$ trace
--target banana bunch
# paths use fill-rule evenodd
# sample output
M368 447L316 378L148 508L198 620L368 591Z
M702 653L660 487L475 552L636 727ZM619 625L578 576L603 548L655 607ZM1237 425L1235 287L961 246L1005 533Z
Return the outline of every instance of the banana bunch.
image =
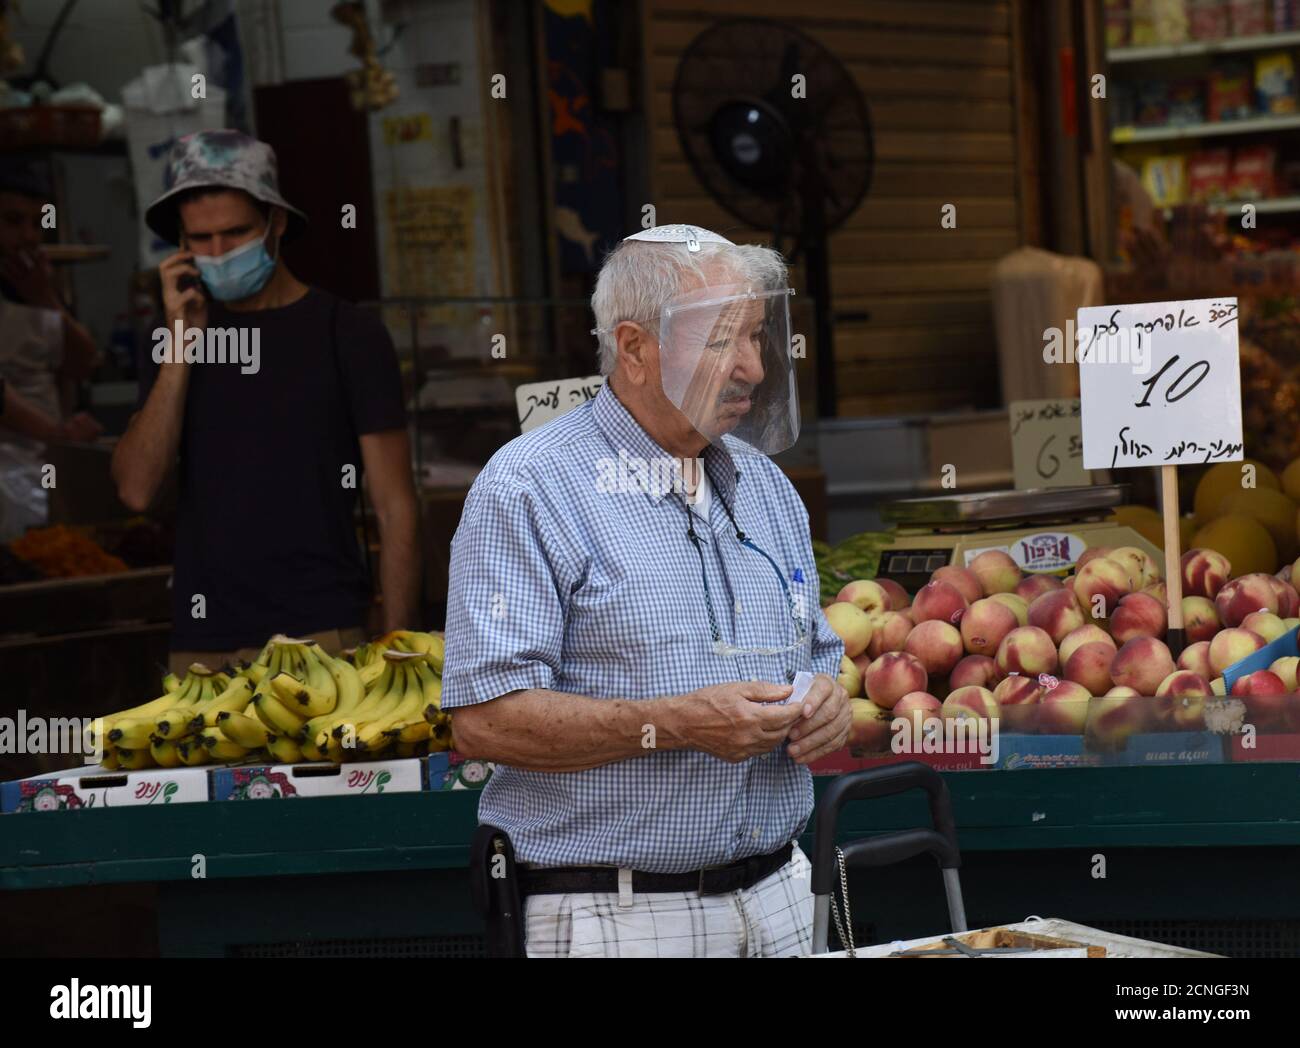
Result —
M92 739L106 754L119 748L134 750L147 746L157 720L172 710L187 708L212 699L218 689L223 691L230 683L232 678L222 673L215 673L203 664L193 663L182 679L168 673L163 679L164 694L146 703L97 718L92 723Z
M152 702L128 712L130 716L109 715L105 723L105 766L133 770L156 766L166 768L203 764L212 759L222 760L242 758L252 748L242 746L236 751L225 737L219 747L208 743L220 719L241 713L249 708L256 685L241 671L233 675L214 673L200 664L194 664L172 691Z
M443 634L405 630L394 630L378 638L372 646L400 652L415 652L428 656L434 672L440 676L443 671L445 643Z
M342 701L348 703L359 697L362 691L356 668L344 660L331 657L316 643L276 636L264 650L265 664L255 670L260 677L253 696L253 714L267 734L263 747L274 742L276 751L295 760L325 758L313 750L303 751L300 745L306 737L305 725L309 719L332 713ZM233 725L232 730L238 730L246 725Z
M163 678L164 693L150 702L97 719L91 729L104 748L104 767L134 770L156 766L165 768L261 759L283 762L372 759L386 753L406 757L452 748L450 717L440 712L443 636L401 629L360 647L348 657L332 657L314 642L278 635L270 639L252 663L239 665L232 674L215 672L196 662L180 679L171 673Z
M430 653L382 650L379 658L364 665L357 675L366 687L360 702L340 706L330 716L314 718L308 725L304 741L304 753L321 752L330 760L374 759L395 746L397 756L414 756L449 747L451 734L445 727L447 719L440 711L441 683Z

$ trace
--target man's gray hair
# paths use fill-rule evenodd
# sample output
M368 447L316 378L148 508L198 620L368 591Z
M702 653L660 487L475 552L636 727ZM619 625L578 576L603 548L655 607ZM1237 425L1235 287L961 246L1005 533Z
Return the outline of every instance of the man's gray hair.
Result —
M776 291L788 285L787 265L778 251L761 246L702 243L698 251L690 252L685 244L630 240L621 242L604 260L591 299L599 342L599 373L607 376L614 370L618 348L613 329L622 321L634 321L658 338L660 314L665 305L679 295L708 284L741 283L754 290Z

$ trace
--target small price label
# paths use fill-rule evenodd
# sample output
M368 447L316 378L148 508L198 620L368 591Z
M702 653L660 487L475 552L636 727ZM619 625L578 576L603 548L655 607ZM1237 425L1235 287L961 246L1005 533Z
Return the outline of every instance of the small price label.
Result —
M604 383L604 377L599 375L582 378L574 378L555 381L524 384L516 388L516 401L521 430L525 433L595 397Z
M1008 412L1012 448L1014 483L1017 490L1052 487L1084 486L1091 484L1091 475L1083 466L1083 452L1080 402L1077 398L1011 401Z

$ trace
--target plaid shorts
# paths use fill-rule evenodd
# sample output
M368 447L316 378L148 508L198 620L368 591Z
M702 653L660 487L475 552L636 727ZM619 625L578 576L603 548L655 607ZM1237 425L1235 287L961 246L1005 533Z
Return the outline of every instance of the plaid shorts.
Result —
M811 891L811 864L796 843L790 862L749 889L718 895L700 895L694 892L634 894L631 907L620 907L618 892L538 895L526 899L526 950L528 957L768 957L808 955L811 950L813 902Z

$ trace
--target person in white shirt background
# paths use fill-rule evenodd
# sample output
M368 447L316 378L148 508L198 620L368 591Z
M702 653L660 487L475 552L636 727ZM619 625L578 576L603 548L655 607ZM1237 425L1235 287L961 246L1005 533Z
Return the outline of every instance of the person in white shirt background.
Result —
M90 441L103 429L88 413L69 411L77 384L90 378L97 364L98 352L90 332L73 317L60 298L50 262L42 250L44 207L52 201L48 182L34 163L12 158L0 163L0 374L14 407L0 416L0 539L10 539L46 521L45 493L38 479L45 444L61 441Z

